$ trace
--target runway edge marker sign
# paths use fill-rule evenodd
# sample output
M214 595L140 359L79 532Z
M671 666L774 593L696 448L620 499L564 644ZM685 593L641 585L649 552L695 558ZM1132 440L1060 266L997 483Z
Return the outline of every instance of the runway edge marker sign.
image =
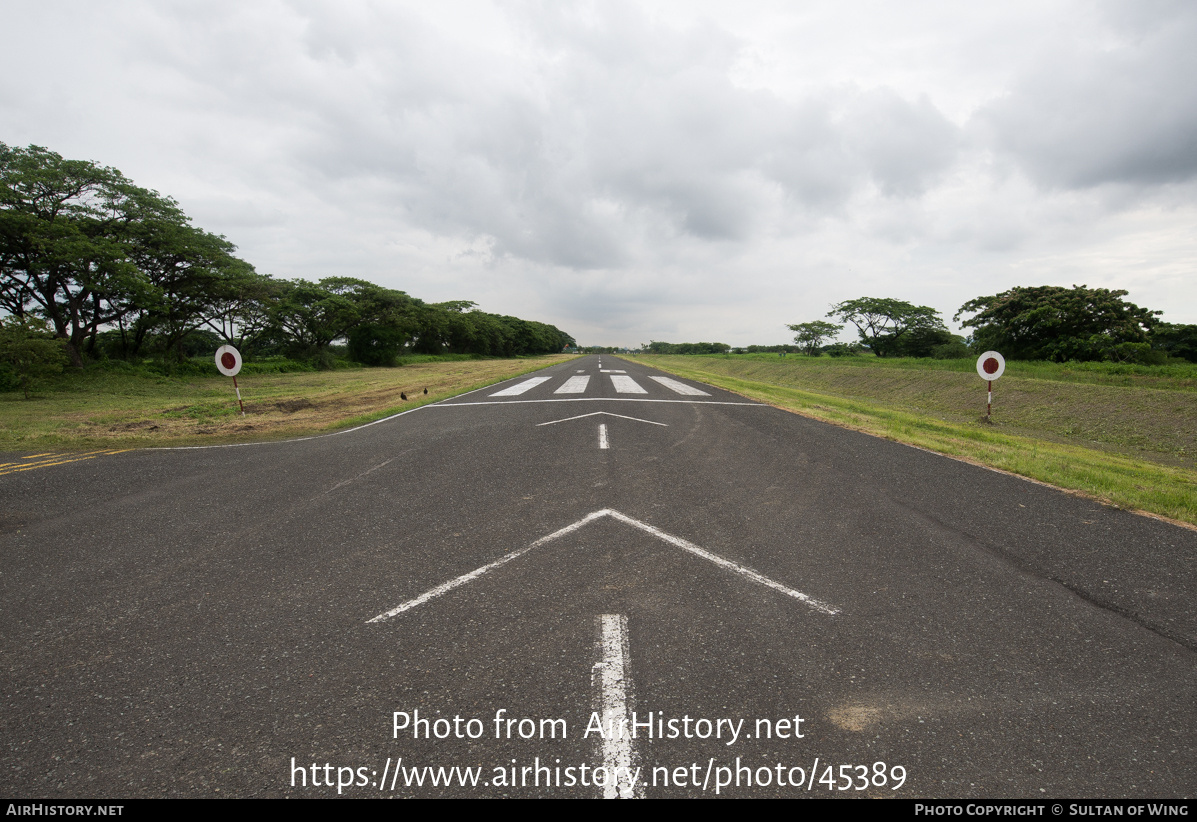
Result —
M985 417L986 422L991 421L992 403L992 388L993 382L1001 377L1005 368L1005 361L1003 356L995 351L985 351L978 359L976 366L977 374L988 383L987 413Z
M236 348L230 345L222 345L215 351L215 362L219 371L226 376L232 377L242 416L246 416L236 377L242 366L242 357Z

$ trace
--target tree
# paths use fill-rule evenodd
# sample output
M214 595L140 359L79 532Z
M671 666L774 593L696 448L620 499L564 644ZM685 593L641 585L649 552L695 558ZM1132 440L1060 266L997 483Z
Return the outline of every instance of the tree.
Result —
M786 327L795 332L795 341L808 355L815 356L825 340L833 337L842 330L842 326L822 321L813 321L788 326Z
M185 359L182 341L203 325L217 318L224 307L220 298L233 288L245 285L253 271L252 266L231 255L236 248L223 237L211 234L188 224L188 219L175 209L173 214L143 215L134 228L131 258L148 283L136 303L133 324L135 340L130 353L136 355L146 334L151 331L156 333L165 353L179 360Z
M271 319L290 339L295 353L319 356L326 353L333 341L346 335L352 328L363 320L361 308L354 292L355 287L378 287L363 281L353 281L346 278L326 278L317 283L301 279L282 283L277 301L271 307Z
M1163 351L1166 355L1185 359L1191 362L1197 362L1197 325L1186 325L1165 323L1161 322L1154 327L1151 337L1153 347Z
M233 345L245 354L251 342L271 325L270 308L277 299L282 285L270 277L256 272L247 263L246 268L232 271L218 282L211 298L211 310L204 323L219 335L225 344Z
M85 161L70 161L41 147L11 148L0 143L0 306L17 317L40 315L50 322L57 337L65 340L67 352L74 364L82 366L81 344L103 325L123 317L147 284L129 258L127 243L135 199L146 203L156 195L134 187L118 171Z
M56 340L44 323L34 319L10 317L7 321L0 320L0 365L10 372L24 392L25 399L29 399L29 389L32 381L39 377L61 372L67 360L62 341Z
M1144 361L1152 358L1148 335L1162 312L1145 309L1121 299L1129 292L1075 285L1070 289L1058 286L1016 287L996 295L975 298L961 307L955 318L967 313L974 313L962 325L976 329L973 335L974 348L1000 350L1007 359L1037 359L1059 361Z
M237 264L228 241L192 227L174 200L134 185L118 171L89 161L67 160L43 147L12 148L0 143L0 307L16 317L36 316L46 319L65 346L72 363L81 367L84 341L93 346L100 328L115 323L123 328L127 319L141 337L160 326L174 345L199 325L209 282Z
M869 298L865 297L835 304L827 315L851 323L857 327L861 340L879 357L899 352L900 344L905 336L917 331L946 330L938 311L928 306L915 306L907 302L888 298Z

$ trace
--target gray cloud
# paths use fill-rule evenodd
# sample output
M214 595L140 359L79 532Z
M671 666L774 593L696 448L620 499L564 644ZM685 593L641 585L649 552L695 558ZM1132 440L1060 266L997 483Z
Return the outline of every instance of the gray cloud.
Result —
M836 3L742 7L713 0L647 6L625 2L567 3L200 2L80 4L72 7L15 0L5 9L10 35L0 59L0 141L44 144L68 156L98 160L179 199L202 227L228 235L259 269L280 276L361 275L428 299L477 298L487 310L538 316L598 343L698 336L742 343L784 340L784 323L820 318L829 303L867 294L891 295L951 312L972 296L1015 284L1081 277L1092 285L1149 288L1139 304L1197 305L1197 291L1174 273L1197 261L1191 230L1197 161L1194 11L1186 3L1018 3L945 12L938 3L864 6L846 15ZM37 87L21 79L39 65Z
M1108 41L1063 41L1028 68L1006 95L979 111L974 125L995 150L1013 159L1034 179L1048 186L1089 187L1109 183L1148 185L1185 181L1197 176L1197 54L1197 7L1190 3L1147 3L1108 5L1105 25Z

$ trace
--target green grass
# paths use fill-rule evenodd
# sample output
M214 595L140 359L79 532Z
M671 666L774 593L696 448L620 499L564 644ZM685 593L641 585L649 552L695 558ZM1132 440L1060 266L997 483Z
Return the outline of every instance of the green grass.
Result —
M1197 404L1187 367L1157 366L1174 372L1121 373L1046 363L1010 363L1003 378L995 384L993 425L980 421L985 411L985 383L977 377L971 359L963 370L956 361L809 358L798 356L638 356L634 360L681 376L703 381L801 414L983 464L1098 498L1120 507L1144 511L1190 523L1197 523Z
M26 401L18 390L0 394L0 451L64 450L165 445L189 445L277 439L331 431L375 420L573 358L558 356L484 360L470 357L413 357L401 368L350 368L325 371L278 369L244 373L238 377L247 415L240 414L231 379L219 376L170 376L139 367L93 368L59 378L41 387Z

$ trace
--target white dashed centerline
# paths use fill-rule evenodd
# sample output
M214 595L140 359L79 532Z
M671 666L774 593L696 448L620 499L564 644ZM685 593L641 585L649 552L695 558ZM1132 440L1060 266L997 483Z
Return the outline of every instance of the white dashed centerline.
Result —
M603 786L603 799L623 799L644 798L630 732L629 693L631 689L629 644L626 617L618 614L603 614L599 619L598 661L594 664L592 672L596 711L601 715L604 728L617 730L600 735L600 748L603 766L606 770L606 780Z

